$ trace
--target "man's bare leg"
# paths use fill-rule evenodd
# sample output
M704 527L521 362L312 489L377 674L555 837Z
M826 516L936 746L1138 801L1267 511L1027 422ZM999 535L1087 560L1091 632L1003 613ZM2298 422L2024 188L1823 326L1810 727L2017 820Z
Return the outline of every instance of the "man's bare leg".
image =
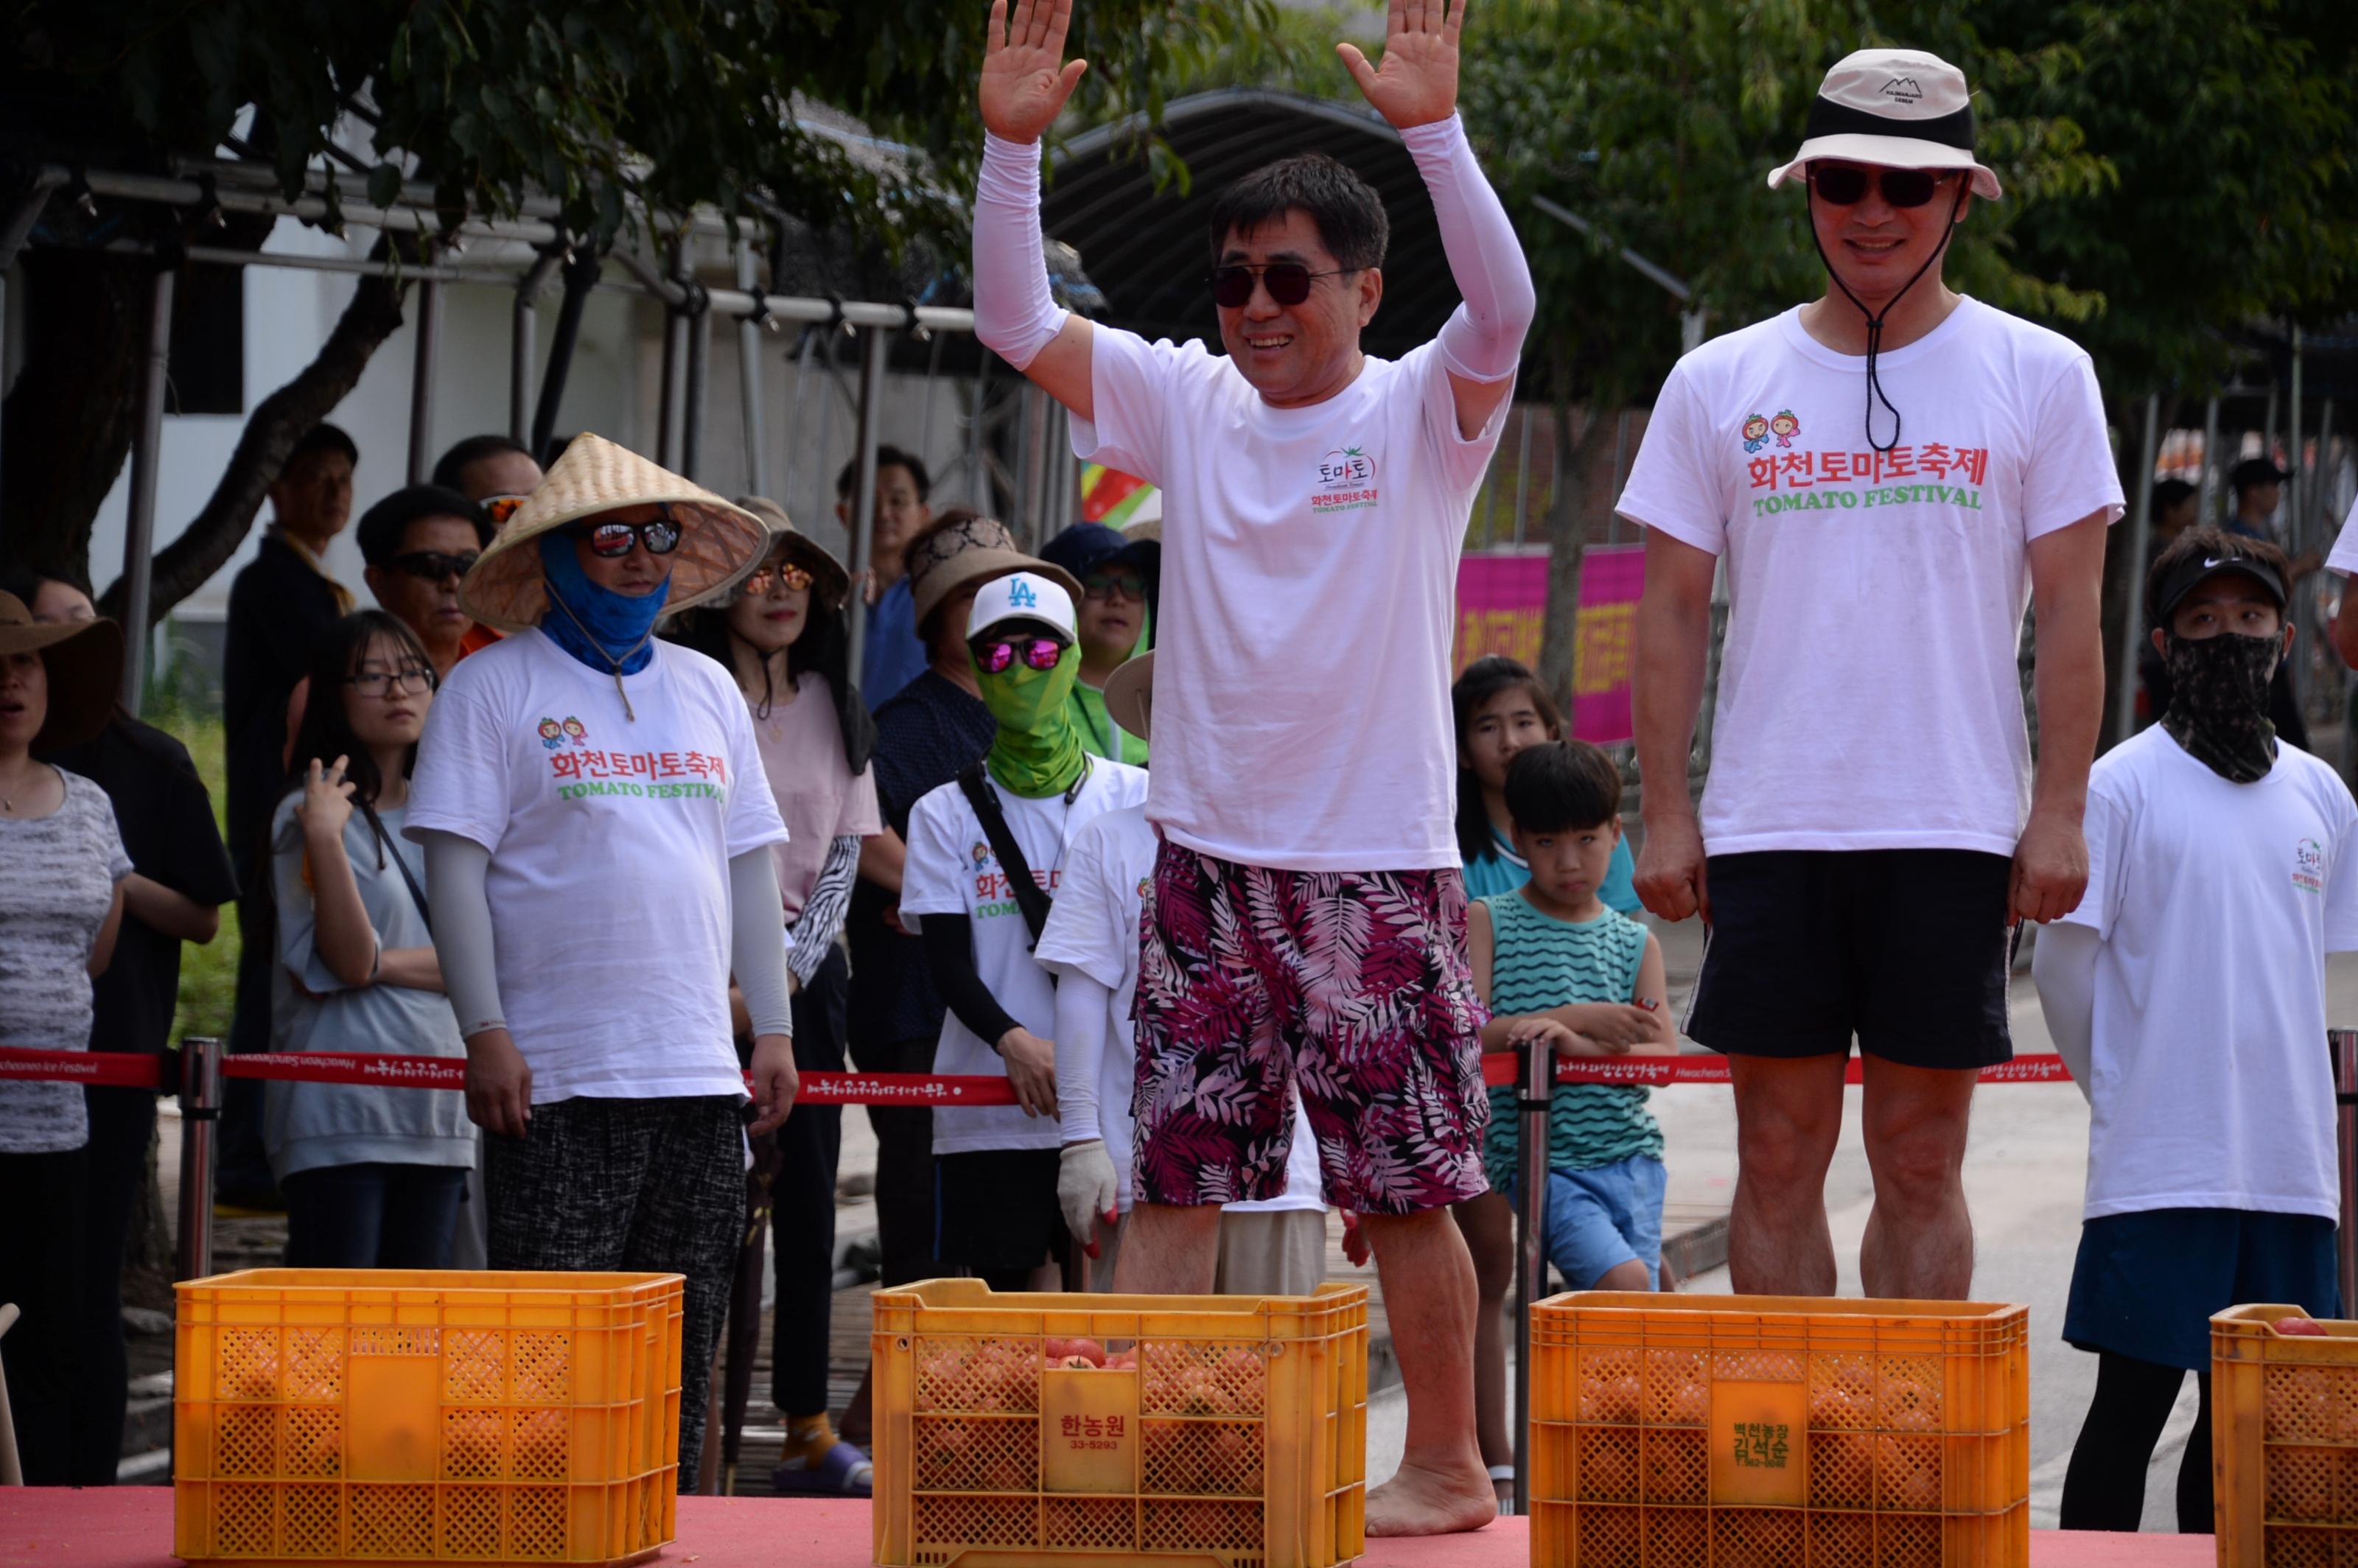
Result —
M1407 1402L1407 1432L1401 1468L1391 1479L1369 1491L1365 1524L1369 1536L1432 1535L1479 1529L1497 1516L1497 1499L1476 1441L1472 1360L1476 1291L1474 1268L1466 1242L1446 1208L1406 1216L1361 1215L1374 1252Z
M1845 1056L1831 1055L1790 1059L1739 1055L1729 1056L1738 1121L1739 1172L1730 1221L1729 1268L1735 1290L1747 1294L1833 1295L1838 1282L1823 1187L1841 1126Z
M1867 1055L1864 1059L1864 1136L1876 1191L1875 1204L1863 1238L1860 1264L1864 1292L1870 1297L1962 1300L1970 1294L1974 1259L1972 1222L1961 1182L1971 1101L1977 1076L1974 1071L1909 1067Z
M1217 1271L1220 1207L1217 1205L1184 1206L1137 1202L1125 1220L1120 1253L1116 1264L1112 1286L1117 1293L1212 1294Z
M1477 1443L1485 1466L1511 1465L1517 1445L1509 1432L1505 1302L1512 1290L1516 1260L1513 1208L1503 1194L1492 1192L1454 1206L1451 1211L1468 1248L1476 1280L1476 1313L1474 1348L1474 1369ZM1499 1481L1494 1485L1511 1498L1511 1482Z

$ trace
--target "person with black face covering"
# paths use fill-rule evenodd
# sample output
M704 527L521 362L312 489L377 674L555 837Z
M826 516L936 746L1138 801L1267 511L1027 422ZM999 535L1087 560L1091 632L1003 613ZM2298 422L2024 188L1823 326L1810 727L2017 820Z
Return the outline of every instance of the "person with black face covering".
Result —
M2158 724L2115 747L2093 768L2085 822L2092 874L2076 911L2039 934L2033 968L2049 1029L2093 1109L2083 1226L2062 1337L2100 1357L2093 1402L2067 1471L2061 1505L2063 1530L2136 1530L2151 1454L2188 1370L2197 1374L2201 1403L2176 1487L2180 1530L2204 1534L2213 1528L2209 1316L2239 1302L2293 1303L2318 1318L2341 1316L2334 1239L2340 1204L2333 1086L2324 1051L2326 954L2358 950L2358 806L2333 769L2277 736L2266 715L2271 675L2294 643L2284 611L2291 572L2275 545L2204 527L2189 530L2154 562L2145 590L2152 639L2173 679L2171 704Z

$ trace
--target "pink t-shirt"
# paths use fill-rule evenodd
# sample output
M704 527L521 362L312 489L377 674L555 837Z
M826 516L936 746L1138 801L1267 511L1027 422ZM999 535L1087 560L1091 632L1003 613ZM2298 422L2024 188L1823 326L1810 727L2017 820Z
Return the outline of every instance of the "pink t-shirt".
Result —
M789 922L799 915L822 871L832 838L846 835L873 837L882 831L872 769L854 778L849 773L836 707L825 676L807 671L800 678L793 703L773 703L767 718L752 714L757 747L773 794L788 831L787 841L773 846L785 914Z

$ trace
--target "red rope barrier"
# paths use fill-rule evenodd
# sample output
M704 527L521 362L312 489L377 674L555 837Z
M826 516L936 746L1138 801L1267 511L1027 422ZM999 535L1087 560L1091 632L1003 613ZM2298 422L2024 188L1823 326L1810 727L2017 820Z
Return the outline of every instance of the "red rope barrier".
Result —
M302 1053L225 1056L221 1066L225 1076L345 1085L384 1085L453 1090L464 1089L465 1064L460 1059L368 1054ZM804 1073L797 1099L805 1104L961 1107L1003 1106L1017 1103L1006 1079L1001 1076L851 1073ZM156 1089L163 1087L163 1059L156 1055L0 1048L0 1080L64 1082ZM1728 1059L1713 1054L1672 1056L1584 1057L1557 1063L1557 1082L1642 1086L1729 1083ZM2067 1082L2070 1076L2059 1054L2028 1054L1981 1070L1983 1084ZM1509 1087L1517 1081L1517 1057L1511 1053L1491 1053L1482 1059L1485 1083ZM1862 1059L1853 1056L1846 1065L1845 1083L1862 1082Z

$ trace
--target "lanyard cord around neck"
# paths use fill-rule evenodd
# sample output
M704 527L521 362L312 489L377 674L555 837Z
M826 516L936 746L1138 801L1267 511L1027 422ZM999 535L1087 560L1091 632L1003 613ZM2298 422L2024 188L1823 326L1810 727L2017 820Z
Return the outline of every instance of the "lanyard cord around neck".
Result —
M654 634L653 625L618 658L599 641L557 590L554 584L548 584L546 596L550 601L562 611L585 639L612 667L612 673L626 715L626 720L635 723L635 716L622 681L622 665L647 644Z
M1871 312L1846 286L1827 257L1818 238L1814 217L1814 186L1804 183L1811 207L1810 226L1813 245L1836 288L1858 308L1866 321L1866 396L1864 430L1869 447L1879 453L1887 453L1898 445L1902 425L1901 415L1880 386L1878 362L1884 326L1890 310L1941 257L1956 226L1956 220L1970 188L1970 180L1962 183L1939 243L1921 266L1886 304L1881 313ZM1873 432L1874 409L1878 400L1893 418L1892 435L1889 442L1877 442Z

